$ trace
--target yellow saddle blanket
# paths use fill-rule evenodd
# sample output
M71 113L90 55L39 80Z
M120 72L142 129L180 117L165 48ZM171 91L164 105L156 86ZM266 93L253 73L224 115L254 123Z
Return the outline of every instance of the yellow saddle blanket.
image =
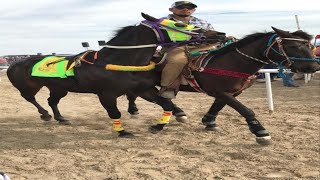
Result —
M69 61L65 59L65 57L52 56L48 56L43 59L35 64L32 69L32 76L43 77L53 77L66 78L69 76L74 76L74 67L75 63L73 62L67 70L67 66Z

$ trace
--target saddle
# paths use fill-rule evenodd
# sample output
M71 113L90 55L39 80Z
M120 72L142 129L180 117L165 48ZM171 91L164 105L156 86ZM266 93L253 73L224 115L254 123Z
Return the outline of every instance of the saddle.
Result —
M98 54L97 56L98 51L87 50L87 51L81 53L74 56L65 57L67 58L65 59L69 61L67 67L68 68L74 64L75 67L80 67L83 61L84 62L88 64L94 64L98 59Z

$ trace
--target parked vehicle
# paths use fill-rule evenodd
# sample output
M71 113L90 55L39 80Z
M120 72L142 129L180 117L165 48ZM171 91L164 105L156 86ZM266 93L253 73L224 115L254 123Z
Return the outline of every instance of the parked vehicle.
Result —
M5 59L0 58L0 69L7 69L9 65L8 61Z
M315 56L320 57L320 34L316 36L315 39L314 46L315 48L314 52Z

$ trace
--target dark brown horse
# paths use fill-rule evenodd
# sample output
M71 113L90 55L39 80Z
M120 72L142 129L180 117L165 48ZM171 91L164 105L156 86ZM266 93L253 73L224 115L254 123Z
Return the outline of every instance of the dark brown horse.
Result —
M250 75L254 74L265 64L279 65L281 69L282 67L290 68L292 72L298 72L311 73L320 69L319 60L314 58L310 47L310 41L313 37L302 31L297 31L292 33L274 28L274 32L262 33L257 33L249 35L239 41L225 47L217 52L209 54L206 61L203 65L200 71L194 71L193 74L204 92L210 96L215 97L214 103L206 114L202 119L202 123L205 125L207 130L215 130L217 127L215 120L219 112L226 105L228 105L240 113L247 121L250 131L256 135L257 142L263 144L269 144L271 137L267 131L255 117L254 112L239 102L236 98L243 90L251 86L253 80L250 80ZM137 96L133 94L128 94L129 105L128 109L130 113L137 113L138 110L134 102ZM181 91L195 91L189 86L183 86L179 87ZM152 130L160 130L164 127L162 123L151 127ZM175 109L176 113L185 114L182 110L176 107Z

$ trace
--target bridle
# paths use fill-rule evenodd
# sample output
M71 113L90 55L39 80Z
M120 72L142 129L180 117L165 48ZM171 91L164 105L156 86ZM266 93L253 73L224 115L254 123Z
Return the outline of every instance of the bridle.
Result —
M279 65L283 66L284 63L285 65L285 67L289 67L293 64L295 60L314 61L316 61L316 59L307 58L303 58L289 57L285 51L282 44L283 40L292 41L296 41L306 43L311 50L311 43L309 40L296 38L281 38L275 34L271 36L268 43L268 47L265 52L265 55L271 63L271 61L274 62L268 56L271 50L279 55L284 56L285 58L284 60L279 63ZM278 46L278 51L274 48L273 47L276 43ZM273 40L274 38L274 42Z
M269 60L267 62L263 60L250 56L242 52L237 48L236 49L237 52L242 55L250 59L260 62L264 64L270 64L278 66L283 68L284 67L290 67L294 62L298 60L307 61L311 61L320 62L320 60L316 58L305 58L289 57L284 49L282 44L283 40L294 41L302 42L307 43L307 44L311 50L311 42L305 39L293 38L282 38L277 35L278 34L273 34L269 39L268 41L267 48L264 52L264 56ZM276 62L276 61L269 58L269 54L272 52L274 52L281 56L283 56L285 59L279 63ZM274 48L275 45L277 45L277 49Z
M163 19L159 19L161 20L154 22L147 20L142 21L140 24L146 26L150 28L155 32L157 39L159 43L154 44L138 45L133 46L109 45L108 44L104 45L104 47L116 49L130 49L145 48L163 46L178 46L182 45L196 42L200 43L205 41L205 40L201 34L202 33L199 33L187 31L177 29L161 24L160 24ZM161 29L169 29L174 31L183 33L192 37L192 39L190 40L178 42L170 42L166 43L165 40L163 32L162 33Z

